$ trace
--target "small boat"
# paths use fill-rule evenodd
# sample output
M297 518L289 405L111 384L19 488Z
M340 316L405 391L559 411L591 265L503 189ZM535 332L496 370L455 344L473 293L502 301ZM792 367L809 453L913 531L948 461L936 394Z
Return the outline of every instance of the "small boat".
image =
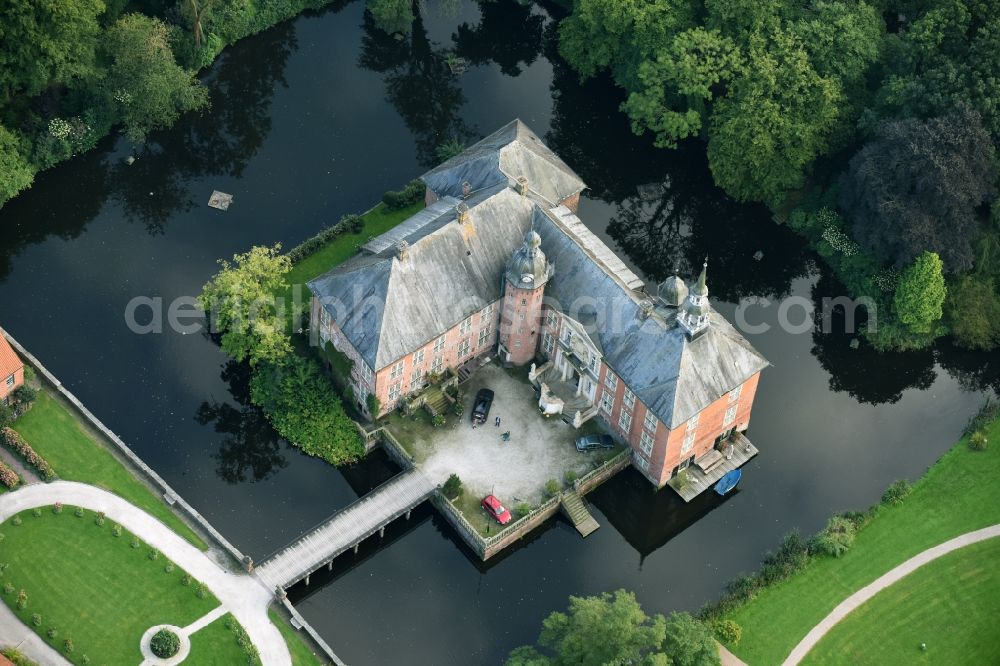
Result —
M730 492L736 487L740 480L742 475L741 469L735 469L724 475L714 486L714 490L719 496L724 496Z

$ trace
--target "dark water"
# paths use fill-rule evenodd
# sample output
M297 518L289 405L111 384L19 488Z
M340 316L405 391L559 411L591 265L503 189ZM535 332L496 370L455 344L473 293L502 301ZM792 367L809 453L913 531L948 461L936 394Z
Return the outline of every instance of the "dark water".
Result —
M706 253L711 254L710 287L718 309L732 318L738 300L761 296L773 304L748 310L748 321L775 324L780 300L791 295L813 304L842 290L794 235L773 223L762 208L734 205L713 188L699 144L666 153L631 135L615 89L601 79L582 86L553 52L553 24L543 12L506 0L479 7L467 2L456 16L426 15L405 40L387 37L365 22L359 2L297 19L231 48L205 77L213 92L213 107L137 148L116 140L39 177L35 187L0 211L0 321L233 542L259 558L389 476L395 468L379 455L344 471L304 457L278 439L246 398L246 374L203 335L134 335L124 326L124 306L136 294L170 299L197 293L220 257L263 243L295 244L346 212L360 211L434 162L434 147L451 137L472 140L518 116L535 129L591 185L580 216L652 281L679 267L688 275ZM943 345L927 351L880 355L869 349L850 350L850 334L814 332L793 334L776 329L747 337L773 362L761 380L750 435L762 452L748 467L740 490L724 501L706 495L686 507L668 491L656 494L633 472L624 473L589 496L603 527L584 541L558 518L488 565L477 562L427 506L357 556L343 557L332 574L292 593L300 609L349 663L495 663L512 647L535 639L542 618L572 595L630 587L651 612L696 608L717 594L725 580L750 567L790 528L813 532L835 511L866 506L895 478L919 476L951 443L986 391L1000 387L997 357L964 353ZM227 214L204 206L213 188L236 195ZM453 75L445 60L451 51L471 62L465 74ZM129 153L139 158L131 168L122 163Z

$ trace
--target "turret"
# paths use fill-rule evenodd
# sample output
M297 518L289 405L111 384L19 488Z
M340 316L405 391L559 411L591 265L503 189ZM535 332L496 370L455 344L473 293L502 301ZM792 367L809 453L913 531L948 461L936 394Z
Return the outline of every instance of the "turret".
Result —
M532 360L537 352L544 287L552 273L552 268L541 249L541 237L532 230L525 234L522 245L513 254L507 264L504 276L504 295L500 322L499 341L502 360L513 365L523 365Z
M707 274L707 259L696 285L690 291L677 317L678 324L684 329L689 339L693 339L706 330L709 325L709 317L710 305L708 301Z

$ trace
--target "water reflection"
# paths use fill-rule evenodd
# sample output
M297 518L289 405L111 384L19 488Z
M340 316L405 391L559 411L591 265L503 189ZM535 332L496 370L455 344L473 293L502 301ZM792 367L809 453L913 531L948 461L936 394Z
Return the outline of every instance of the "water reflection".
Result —
M216 433L224 435L217 452L213 456L217 464L216 475L230 484L263 481L287 466L288 462L282 451L282 441L268 422L263 412L250 403L250 369L247 364L230 361L225 364L221 376L238 408L226 402L211 400L202 402L193 418L201 425L213 424Z
M520 76L523 67L530 66L540 55L542 48L543 31L546 21L545 17L534 10L531 4L523 4L514 0L496 0L480 3L481 13L480 22L474 26L464 23L458 26L452 38L455 46L455 54L473 65L497 64L504 75L511 77Z

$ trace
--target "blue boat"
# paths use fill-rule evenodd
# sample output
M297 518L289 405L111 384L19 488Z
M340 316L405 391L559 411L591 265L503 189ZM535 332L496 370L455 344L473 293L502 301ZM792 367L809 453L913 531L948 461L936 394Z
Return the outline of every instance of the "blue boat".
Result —
M724 496L730 492L736 487L740 480L742 475L741 469L736 469L724 475L714 486L714 490L719 496Z

